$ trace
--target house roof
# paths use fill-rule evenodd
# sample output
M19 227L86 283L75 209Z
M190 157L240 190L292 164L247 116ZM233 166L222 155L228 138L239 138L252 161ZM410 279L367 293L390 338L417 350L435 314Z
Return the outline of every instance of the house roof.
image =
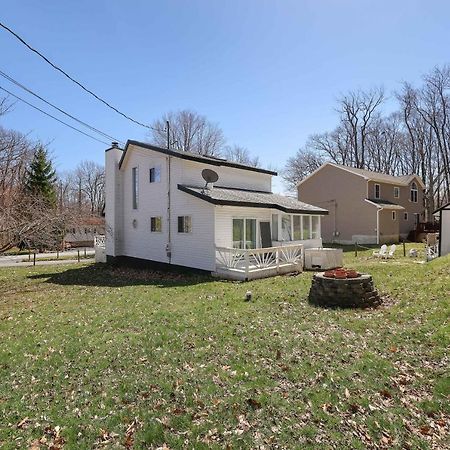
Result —
M378 207L379 208L395 210L403 210L406 209L402 206L394 203L387 200L379 199L366 199L366 202L373 205Z
M215 186L211 189L206 189L199 187L188 186L179 184L178 189L215 205L222 205L243 207L270 208L276 209L288 213L295 213L325 215L329 213L327 210L299 201L293 198L284 196L270 192L249 190Z
M150 150L182 159L205 163L210 165L231 167L239 169L277 176L277 172L248 165L229 161L225 159L209 156L200 155L195 153L163 148L147 143L132 140L128 140L126 144L121 158L119 164L119 168L121 167L129 146L133 145Z
M397 176L386 174L368 170L351 167L331 162L328 162L324 164L311 174L299 182L298 186L326 166L332 166L346 171L352 173L356 175L364 178L369 181L373 181L392 184L400 186L408 186L410 182L414 179L418 181L420 185L424 188L425 186L423 182L419 176L415 174Z
M434 211L433 214L435 214L443 210L450 210L450 202L447 202L449 203L443 205L439 208Z

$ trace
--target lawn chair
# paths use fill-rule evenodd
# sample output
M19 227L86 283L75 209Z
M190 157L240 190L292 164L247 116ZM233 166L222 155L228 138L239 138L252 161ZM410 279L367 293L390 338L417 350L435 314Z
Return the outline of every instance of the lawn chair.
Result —
M394 254L396 250L396 245L394 244L392 244L389 251L385 256L386 259L390 259L394 258Z
M385 244L383 244L380 249L379 251L375 251L373 252L373 256L380 258L384 258L386 256L387 252L387 245Z

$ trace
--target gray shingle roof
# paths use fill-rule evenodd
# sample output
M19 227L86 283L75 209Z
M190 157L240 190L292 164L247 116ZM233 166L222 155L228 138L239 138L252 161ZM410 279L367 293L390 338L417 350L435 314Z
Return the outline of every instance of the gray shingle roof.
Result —
M231 161L221 158L206 156L190 152L176 150L158 147L151 144L132 140L128 140L126 144L119 164L119 168L121 167L129 146L132 145L151 150L168 155L182 159L200 162L216 166L224 166L261 173L277 176L277 172L248 165Z
M284 212L291 213L313 214L324 215L328 214L327 210L299 201L293 198L284 196L270 192L257 191L215 186L211 189L206 189L199 187L188 186L179 184L178 189L189 194L213 204L218 205L223 205L245 207L268 208L277 209Z
M405 209L403 206L399 205L387 200L379 199L374 199L370 198L365 200L369 201L368 202L380 207L380 208L393 209L403 210Z

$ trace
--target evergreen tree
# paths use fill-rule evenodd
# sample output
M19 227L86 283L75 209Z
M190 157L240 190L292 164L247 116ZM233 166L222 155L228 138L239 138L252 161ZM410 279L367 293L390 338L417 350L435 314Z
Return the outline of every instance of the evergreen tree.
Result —
M48 201L49 204L54 205L56 204L56 192L55 190L56 174L51 161L46 150L41 145L37 150L31 163L26 175L25 184L26 189L33 194L41 196Z

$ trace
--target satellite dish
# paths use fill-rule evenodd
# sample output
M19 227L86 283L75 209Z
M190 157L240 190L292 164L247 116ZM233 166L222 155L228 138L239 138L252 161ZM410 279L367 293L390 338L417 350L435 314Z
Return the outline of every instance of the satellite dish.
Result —
M218 181L219 177L219 175L214 171L210 169L203 169L202 172L202 176L203 178L206 182L206 184L211 183Z

